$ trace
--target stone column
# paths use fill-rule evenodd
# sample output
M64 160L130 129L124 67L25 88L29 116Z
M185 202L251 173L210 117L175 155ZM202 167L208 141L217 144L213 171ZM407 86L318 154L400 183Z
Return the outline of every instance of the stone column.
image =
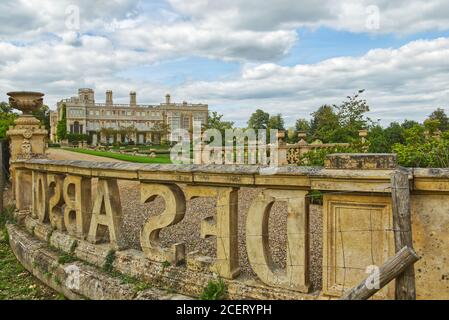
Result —
M46 146L48 131L41 125L39 120L32 115L32 111L39 109L42 106L44 94L35 92L8 92L9 102L12 107L16 109L20 110L24 113L19 116L14 125L7 131L7 135L11 141L10 147L11 155L11 161L19 159L41 158L45 158Z
M278 155L277 162L278 160L278 165L283 166L281 165L286 165L288 164L287 159L287 152L288 148L287 148L285 143L283 140L285 137L285 132L281 131L280 130L277 134L278 146Z

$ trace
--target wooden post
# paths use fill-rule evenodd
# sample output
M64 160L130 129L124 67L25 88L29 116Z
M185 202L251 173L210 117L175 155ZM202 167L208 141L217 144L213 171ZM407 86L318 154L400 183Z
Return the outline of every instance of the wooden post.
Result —
M395 250L397 252L406 246L413 249L411 222L410 197L410 191L408 175L408 171L399 169L394 172L391 178L392 196L393 224L395 244ZM412 265L405 270L403 274L399 275L396 280L395 297L398 300L415 300L416 298L415 279L414 266Z
M386 261L379 269L378 279L379 281L378 286L371 286L372 276L368 277L359 284L344 295L340 300L365 300L369 298L391 281L401 275L407 269L420 259L414 251L414 250L408 247L404 247L394 256Z

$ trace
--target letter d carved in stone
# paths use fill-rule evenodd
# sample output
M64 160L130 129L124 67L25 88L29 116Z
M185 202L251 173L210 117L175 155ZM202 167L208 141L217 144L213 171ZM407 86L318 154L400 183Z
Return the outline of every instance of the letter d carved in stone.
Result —
M63 191L63 196L65 204L64 211L64 222L68 233L81 239L84 239L88 231L90 223L91 205L91 179L79 176L68 175L64 180Z
M252 204L247 215L246 228L246 235L247 251L250 264L260 280L269 285L281 287L296 290L303 292L308 292L309 281L308 262L308 207L306 199L306 195L309 191L295 190L280 190L268 189L261 192ZM287 202L288 209L287 224L287 253L286 270L276 269L269 251L268 234L268 227L269 215L271 208L275 201L283 201Z
M90 226L88 237L88 241L92 243L98 243L104 239L107 231L109 231L109 240L113 248L117 250L125 248L125 242L123 238L122 227L122 216L120 196L117 180L113 179L99 179L98 181L96 197L94 201Z
M140 238L142 250L150 260L161 262L167 261L175 265L185 261L185 243L179 243L175 244L170 248L163 248L160 246L159 233L163 228L174 225L181 221L184 217L186 208L184 195L181 189L176 185L169 185L141 183L141 203L153 202L157 196L161 196L165 202L165 211L159 215L150 217L145 224L141 232Z

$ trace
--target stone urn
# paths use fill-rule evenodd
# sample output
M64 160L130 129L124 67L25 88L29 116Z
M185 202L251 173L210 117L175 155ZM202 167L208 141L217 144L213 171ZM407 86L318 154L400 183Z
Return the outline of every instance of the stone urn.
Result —
M32 111L39 109L43 104L43 98L44 94L37 92L29 92L21 91L19 92L10 92L6 94L9 96L9 104L14 108L19 110L23 112L23 115L31 115Z
M18 126L35 126L39 127L40 123L32 114L32 112L38 110L43 104L43 99L44 93L34 92L16 91L18 92L10 92L6 94L9 96L9 104L15 109L22 111L22 115L18 117L18 119L14 122Z

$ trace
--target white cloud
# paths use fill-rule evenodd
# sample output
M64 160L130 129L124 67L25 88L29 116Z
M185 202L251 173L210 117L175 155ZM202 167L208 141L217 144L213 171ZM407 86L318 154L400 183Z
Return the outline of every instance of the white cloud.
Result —
M292 121L299 117L308 117L311 111L323 104L340 103L346 96L355 92L359 89L366 89L366 96L372 107L372 119L380 118L389 121L406 117L417 119L421 118L438 106L445 106L449 100L449 38L426 40L415 41L396 49L380 49L372 50L360 57L342 57L326 60L316 64L287 67L271 63L243 68L239 77L231 80L210 82L192 82L178 89L177 95L205 101L222 106L221 110L228 119L237 117L243 121L257 108L261 107L268 111L281 112ZM238 106L235 109L226 110L230 106Z
M311 65L279 66L278 59L287 54L297 40L296 28L303 26L314 28L322 26L355 32L384 33L411 33L420 31L449 29L449 2L440 0L428 1L421 0L399 1L376 0L348 1L314 0L276 0L268 1L170 0L170 6L163 4L152 12L141 9L149 3L136 0L97 1L5 0L0 3L0 17L2 24L0 31L0 90L43 90L47 95L47 103L53 106L56 100L76 93L78 87L95 87L100 98L105 89L113 89L117 99L126 99L130 90L138 91L140 101L159 102L167 90L171 89L175 98L210 103L213 109L215 105L229 118L245 119L258 106L273 112L281 112L290 119L306 116L322 103L338 103L347 95L361 88L367 89L366 95L374 110L373 116L390 120L407 117L419 118L449 100L449 40L445 38L436 40L412 42L398 49L381 49L373 50L360 57L339 57ZM117 75L128 68L146 65L167 59L195 56L224 60L242 61L242 70L238 76L221 81L192 81L175 88L148 81L127 79ZM67 7L75 2L80 8L80 30L70 30L66 28ZM367 20L372 12L368 10L371 4L379 7L379 29L367 29Z

